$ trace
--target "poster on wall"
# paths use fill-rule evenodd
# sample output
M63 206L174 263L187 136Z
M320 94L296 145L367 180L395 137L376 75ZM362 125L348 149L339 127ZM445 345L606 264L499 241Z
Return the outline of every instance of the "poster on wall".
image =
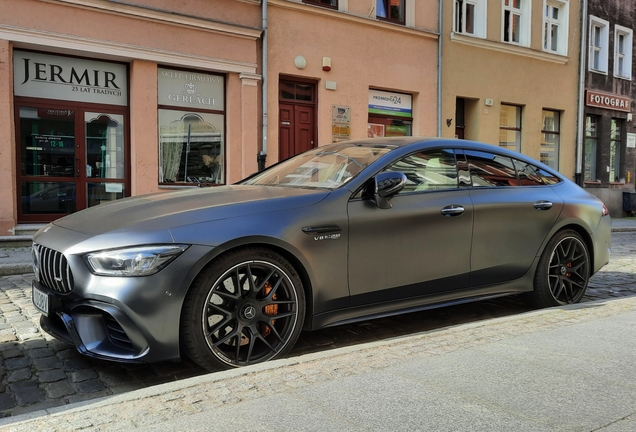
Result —
M350 120L350 106L332 105L332 142L339 142L351 139Z
M385 125L381 124L377 124L369 123L368 126L368 137L370 138L385 137Z
M636 148L636 133L627 133L627 148Z
M13 55L14 69L14 92L15 96L31 97L80 102L126 106L128 101L127 88L127 67L123 64L106 62L16 50Z

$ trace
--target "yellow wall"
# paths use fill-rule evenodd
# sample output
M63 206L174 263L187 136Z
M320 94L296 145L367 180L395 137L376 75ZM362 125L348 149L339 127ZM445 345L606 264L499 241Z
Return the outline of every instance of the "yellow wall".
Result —
M534 1L532 5L531 47L521 47L501 42L501 24L502 16L501 1L489 1L487 11L488 26L486 40L469 36L457 37L452 34L453 20L453 1L445 0L443 13L442 86L442 136L455 137L455 106L457 97L473 99L466 107L467 117L466 138L498 145L500 105L504 103L522 106L522 133L521 152L538 160L540 156L542 109L561 110L561 137L559 159L559 171L573 179L575 170L575 148L577 113L578 81L580 12L578 2L570 1L570 11L568 47L566 56L544 53L542 49L542 1ZM493 106L485 106L485 98L493 99ZM446 119L453 119L450 127L446 127Z

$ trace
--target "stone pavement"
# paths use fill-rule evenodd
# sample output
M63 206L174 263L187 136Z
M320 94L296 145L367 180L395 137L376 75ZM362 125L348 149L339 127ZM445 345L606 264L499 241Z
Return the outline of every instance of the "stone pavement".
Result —
M41 333L37 324L39 316L30 301L30 274L0 277L0 416L12 416L0 421L0 425L12 430L26 416L49 415L52 420L51 413L64 412L80 403L108 404L133 398L135 407L143 405L148 394L166 406L166 411L156 417L152 413L135 415L135 427L142 427L146 424L157 425L179 416L168 409L175 404L177 412L190 413L198 412L196 407L210 407L209 403L200 405L207 397L208 388L196 390L197 394L203 392L202 399L166 396L164 400L158 395L178 389L220 382L214 397L218 407L235 405L245 390L249 395L254 386L261 388L261 378L252 376L259 368L205 375L203 370L187 362L146 365L123 365L82 357L76 350ZM343 354L337 347L344 347L345 356L324 367L340 371L334 375L336 382L343 377L340 373L357 374L350 366L350 353L373 352L401 335L418 335L426 340L448 330L474 327L498 321L492 318L513 314L519 318L546 311L525 313L530 309L514 298L499 300L436 310L344 326L303 334L290 359L262 366L267 387L271 386L274 395L297 384L296 376L304 376L291 367L308 364L311 371L321 371L322 356L337 357ZM636 232L614 232L612 240L612 262L591 280L585 302L636 296ZM92 417L85 412L83 416L91 420L77 420L77 424L48 427L48 419L41 423L28 423L37 430L123 429L131 424L120 416L107 415L113 422L92 423ZM318 382L331 382L330 375L316 376ZM186 409L174 400L182 400L193 407ZM271 376L279 367L285 377ZM281 378L286 387L275 387ZM427 345L423 350L438 350ZM257 399L267 396L261 392ZM392 338L387 343L380 340Z
M636 296L618 300L602 301L538 311L353 347L270 362L266 364L196 377L71 407L56 408L16 418L0 420L0 425L13 431L136 430L214 430L223 431L248 430L321 431L325 430L378 431L390 430L481 431L600 431L611 432L636 430L636 356Z

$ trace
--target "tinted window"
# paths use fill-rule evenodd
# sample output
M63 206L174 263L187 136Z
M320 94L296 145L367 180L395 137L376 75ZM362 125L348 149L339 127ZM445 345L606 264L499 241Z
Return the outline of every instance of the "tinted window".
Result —
M521 186L531 186L555 184L561 181L560 179L553 174L531 164L518 160L514 160L515 166L517 169Z
M387 167L387 171L398 171L404 173L407 178L407 183L401 193L440 190L453 188L457 188L457 172L455 158L452 150L430 150L432 151L419 152L408 156Z
M473 187L514 186L518 186L518 181L516 171L512 159L508 157L485 152L465 150L465 153L471 177Z

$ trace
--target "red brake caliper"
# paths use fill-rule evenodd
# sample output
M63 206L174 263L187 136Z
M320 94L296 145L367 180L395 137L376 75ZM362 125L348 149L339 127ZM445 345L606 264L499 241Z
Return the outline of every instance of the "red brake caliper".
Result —
M264 307L264 314L269 316L273 316L278 314L278 304L270 304ZM273 289L270 283L266 282L264 286L262 291L263 297L266 297ZM271 332L271 327L267 324L263 324L262 333L263 337L267 337ZM272 300L277 300L277 296L275 293L272 297ZM275 321L276 320L272 320L271 325L274 325Z

